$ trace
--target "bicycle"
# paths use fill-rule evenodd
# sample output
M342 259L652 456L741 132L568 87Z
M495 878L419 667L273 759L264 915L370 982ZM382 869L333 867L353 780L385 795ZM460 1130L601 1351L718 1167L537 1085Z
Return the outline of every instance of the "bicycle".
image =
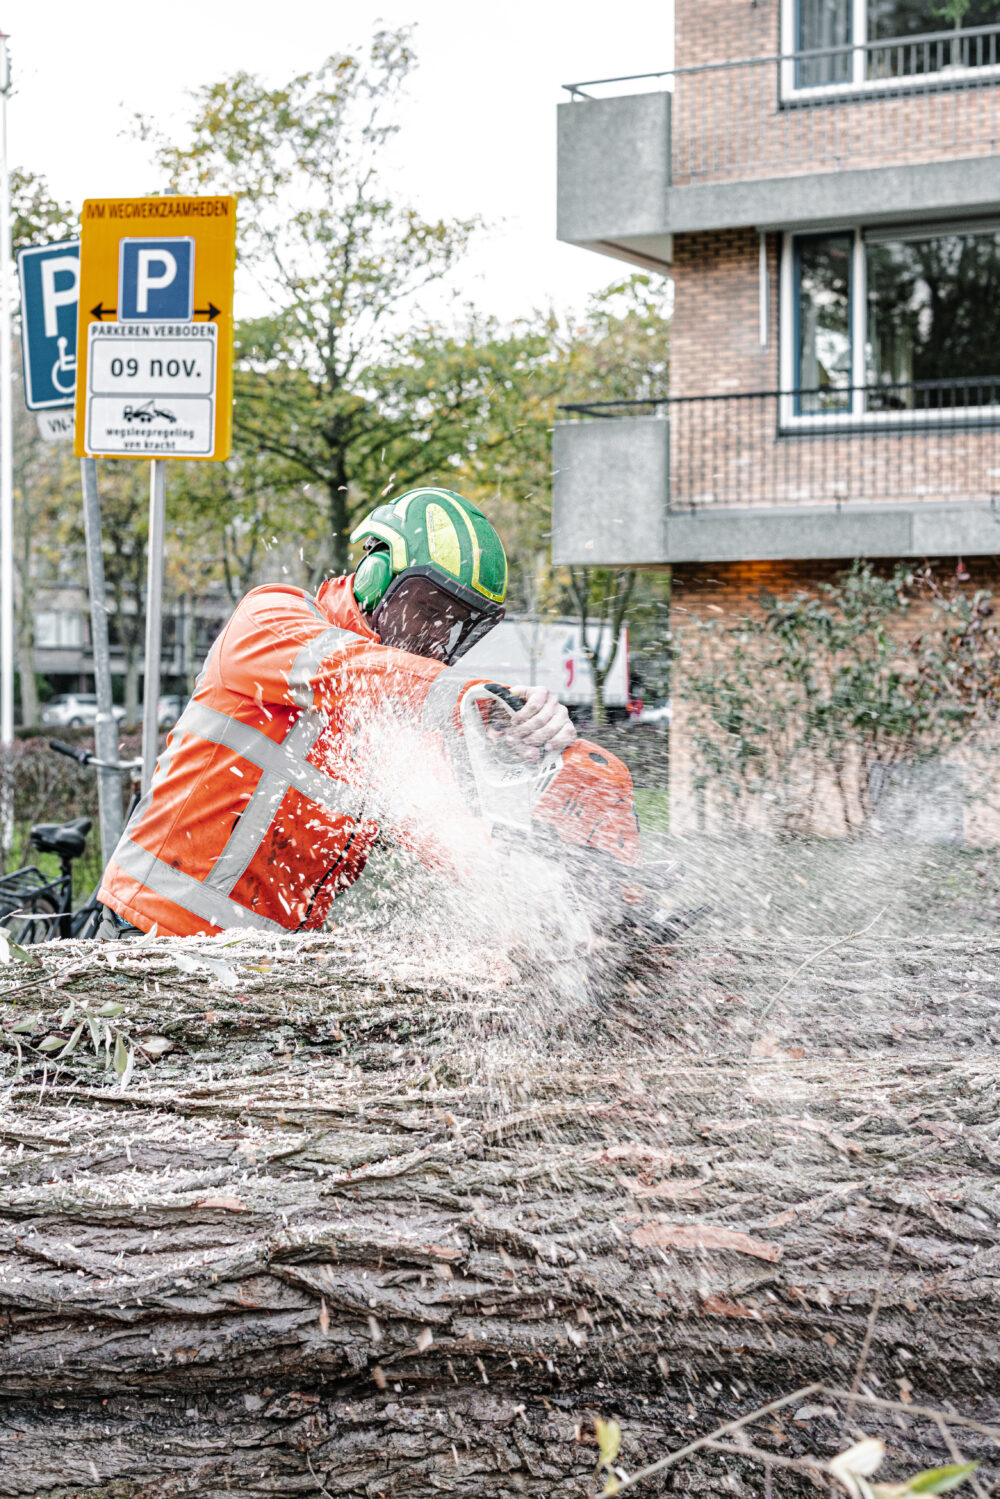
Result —
M53 939L89 938L96 935L103 914L96 888L78 910L73 910L73 864L85 851L92 820L85 816L62 823L37 823L29 831L30 844L39 852L56 854L60 861L60 875L49 880L36 865L25 865L0 878L0 931L19 946L29 945ZM133 777L133 790L126 817L126 823L140 800L135 773L141 766L141 760L105 761L97 758L92 752L51 739L48 748L76 760L81 766L130 773Z

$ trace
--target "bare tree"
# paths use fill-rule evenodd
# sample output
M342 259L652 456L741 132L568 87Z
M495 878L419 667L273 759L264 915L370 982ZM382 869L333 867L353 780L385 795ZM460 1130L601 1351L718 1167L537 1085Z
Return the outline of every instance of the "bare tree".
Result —
M604 696L605 684L617 658L620 636L637 576L634 569L609 570L571 567L569 571L569 588L581 626L582 647L591 669L594 690L593 717L595 725L602 726L607 720Z

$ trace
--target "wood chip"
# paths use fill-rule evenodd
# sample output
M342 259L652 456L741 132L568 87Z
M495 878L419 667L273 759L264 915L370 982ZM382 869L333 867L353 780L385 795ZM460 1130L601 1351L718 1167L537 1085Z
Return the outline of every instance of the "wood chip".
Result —
M777 1262L783 1253L781 1247L754 1238L742 1232L719 1226L696 1224L675 1224L654 1222L637 1227L631 1234L631 1242L637 1247L668 1247L682 1249L725 1249L771 1262Z
M718 1315L730 1317L758 1319L760 1314L753 1308L728 1299L721 1295L709 1295L701 1298L702 1311L711 1315Z

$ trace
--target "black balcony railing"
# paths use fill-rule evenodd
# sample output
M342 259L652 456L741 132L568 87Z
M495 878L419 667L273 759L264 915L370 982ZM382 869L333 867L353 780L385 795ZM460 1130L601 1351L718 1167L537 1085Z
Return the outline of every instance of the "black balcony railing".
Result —
M636 416L669 422L670 480L669 509L686 512L706 506L754 506L905 502L980 502L1000 499L1000 376L985 379L884 384L870 386L568 404L559 409L568 416L609 420Z
M1000 141L1000 26L994 25L832 46L564 85L574 100L660 88L671 93L671 180L675 186L712 181L734 181L750 176L782 176L885 164L996 154Z

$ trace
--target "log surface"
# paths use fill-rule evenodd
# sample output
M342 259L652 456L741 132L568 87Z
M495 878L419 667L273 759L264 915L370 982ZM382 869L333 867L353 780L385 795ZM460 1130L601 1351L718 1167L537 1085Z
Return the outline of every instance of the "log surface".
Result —
M622 1466L629 1472L744 1412L813 1381L942 1408L1000 1426L998 1026L1000 943L855 941L816 960L816 944L689 945L652 981L599 1006L518 973L504 957L411 944L406 951L332 935L271 945L159 942L131 948L51 944L41 966L0 969L0 1022L5 1028L0 1126L0 1494L158 1499L170 1495L586 1494L595 1469L594 1415L622 1423ZM951 1460L938 1426L822 1402L764 1424L760 1435L779 1455L829 1457L862 1431L887 1433L900 1470ZM170 1049L138 1060L126 1088L83 1047L59 1065L29 1047L59 1027L70 998L93 1007L114 1000L132 1043L165 1036ZM759 1466L718 1453L636 1491L761 1493ZM994 1443L968 1430L958 1440L996 1478ZM775 1469L774 1492L816 1492L796 1471Z

